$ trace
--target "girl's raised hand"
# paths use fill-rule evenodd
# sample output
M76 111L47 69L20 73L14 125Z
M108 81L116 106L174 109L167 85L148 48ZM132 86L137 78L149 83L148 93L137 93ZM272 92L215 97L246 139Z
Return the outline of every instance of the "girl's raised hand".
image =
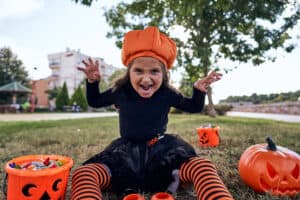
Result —
M84 67L77 67L78 70L84 72L89 83L92 83L96 81L100 81L101 77L99 70L99 62L97 59L95 62L90 58L89 57L87 61L83 60L82 63L86 66Z
M195 88L203 92L207 92L208 87L214 82L215 82L221 79L222 78L222 74L215 71L211 71L213 72L210 72L207 76L202 79L195 82L194 85Z

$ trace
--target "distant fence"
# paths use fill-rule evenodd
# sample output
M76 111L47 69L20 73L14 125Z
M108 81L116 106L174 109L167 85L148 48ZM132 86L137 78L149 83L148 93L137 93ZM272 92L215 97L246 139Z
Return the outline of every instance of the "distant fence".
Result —
M295 101L297 102L284 102L268 104L257 104L233 105L233 107L231 111L248 112L253 112L268 113L287 114L300 115L300 101Z

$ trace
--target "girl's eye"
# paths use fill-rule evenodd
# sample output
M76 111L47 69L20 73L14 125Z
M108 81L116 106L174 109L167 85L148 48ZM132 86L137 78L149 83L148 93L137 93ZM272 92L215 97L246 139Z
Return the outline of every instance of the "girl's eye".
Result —
M160 70L158 69L155 69L151 70L151 72L152 74L156 74L160 72Z
M138 73L142 73L142 70L138 68L136 68L135 67L134 72Z

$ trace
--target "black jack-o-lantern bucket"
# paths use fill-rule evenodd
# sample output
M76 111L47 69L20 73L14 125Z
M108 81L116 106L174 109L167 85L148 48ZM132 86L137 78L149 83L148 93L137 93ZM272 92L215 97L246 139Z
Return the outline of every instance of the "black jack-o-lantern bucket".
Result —
M7 175L7 187L6 192L7 200L64 200L70 171L73 165L73 161L71 158L57 155L28 155L15 158L11 160L6 164L5 168ZM53 168L48 168L37 170L21 169L12 167L11 164L19 166L23 165L27 163L46 159L55 160L59 160L63 165Z

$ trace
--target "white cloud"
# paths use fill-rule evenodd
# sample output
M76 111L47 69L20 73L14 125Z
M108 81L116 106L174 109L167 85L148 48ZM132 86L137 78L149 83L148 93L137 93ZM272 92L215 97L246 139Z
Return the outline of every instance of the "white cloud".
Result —
M0 20L5 18L19 16L23 16L27 14L29 14L42 8L43 6L43 0L19 0L0 0Z

